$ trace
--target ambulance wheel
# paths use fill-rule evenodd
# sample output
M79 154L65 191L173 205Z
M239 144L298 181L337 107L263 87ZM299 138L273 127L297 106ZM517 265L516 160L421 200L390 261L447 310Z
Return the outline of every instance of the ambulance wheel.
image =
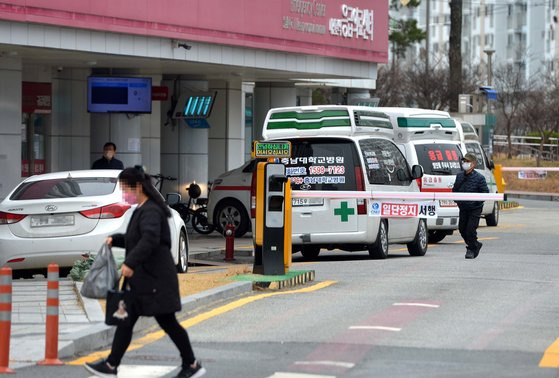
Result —
M431 243L437 243L443 240L449 234L447 231L443 230L432 230L428 232L428 242Z
M388 255L388 232L387 227L386 220L381 220L379 225L379 229L375 243L369 245L368 250L370 257L374 259L385 259Z
M242 237L250 228L250 219L243 205L238 201L229 199L219 203L214 213L214 225L219 233L223 234L226 226L229 221L232 221L235 226L235 237Z
M302 255L305 260L309 260L316 259L319 255L321 248L318 246L308 245L310 246L303 246L301 250Z
M424 219L420 219L417 230L416 235L413 241L409 243L407 243L407 247L408 251L411 256L424 256L427 251L428 245L428 240L426 223Z
M499 206L498 202L494 202L494 205L492 213L485 216L487 226L489 226L494 227L498 225L499 217Z

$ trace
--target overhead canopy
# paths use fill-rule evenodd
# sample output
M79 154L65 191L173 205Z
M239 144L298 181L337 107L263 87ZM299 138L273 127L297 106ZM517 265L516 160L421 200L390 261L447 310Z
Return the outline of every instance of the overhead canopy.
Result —
M482 91L486 96L488 100L497 100L497 92L493 87L487 86L482 86L481 88L480 86L480 91Z

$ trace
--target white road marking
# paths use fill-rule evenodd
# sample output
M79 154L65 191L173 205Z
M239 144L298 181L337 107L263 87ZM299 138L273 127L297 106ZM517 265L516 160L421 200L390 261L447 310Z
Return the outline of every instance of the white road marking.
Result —
M410 306L425 307L434 308L438 308L440 307L439 305L423 303L395 303L392 305L397 306Z
M149 378L162 377L168 374L177 368L177 366L162 366L140 365L120 365L118 368L118 378ZM95 376L91 376L90 378L95 378Z
M327 375L317 375L311 374L293 373L281 372L277 372L273 375L268 377L269 378L336 378L335 376Z
M329 366L340 367L350 369L354 367L355 365L354 363L339 361L330 361L324 360L320 361L318 360L316 361L297 361L293 363L296 365L314 365Z
M349 329L356 330L381 330L397 332L401 331L401 328L392 327L378 326L350 326Z

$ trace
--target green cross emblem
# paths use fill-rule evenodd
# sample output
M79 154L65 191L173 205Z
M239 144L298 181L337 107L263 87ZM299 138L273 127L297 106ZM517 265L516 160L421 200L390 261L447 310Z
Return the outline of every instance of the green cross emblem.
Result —
M348 203L349 202L343 201L340 208L335 208L334 210L334 214L336 215L340 215L341 217L341 221L344 222L348 222L349 216L350 215L354 215L356 211L352 208L348 208Z

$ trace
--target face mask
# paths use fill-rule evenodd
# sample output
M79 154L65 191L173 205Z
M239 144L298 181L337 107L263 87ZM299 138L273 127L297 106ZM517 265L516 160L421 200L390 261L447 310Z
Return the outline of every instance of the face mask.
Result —
M462 168L464 171L468 171L471 167L471 163L467 162L463 162L462 164Z
M123 192L123 198L124 202L129 203L127 204L133 205L138 203L135 193L129 192Z
M112 151L106 151L104 152L104 156L107 160L111 160L114 156L114 152Z

